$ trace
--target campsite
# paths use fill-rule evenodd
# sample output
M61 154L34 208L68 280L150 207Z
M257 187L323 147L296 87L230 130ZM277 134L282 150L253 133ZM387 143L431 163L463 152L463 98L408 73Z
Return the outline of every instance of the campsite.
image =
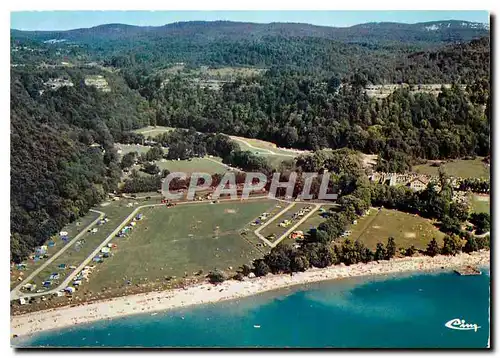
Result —
M12 267L10 277L10 284L11 290L27 277L34 271L40 267L51 257L59 252L63 248L82 230L99 217L97 213L91 211L86 215L67 225L57 234L50 238L45 244L40 246L47 246L46 251L43 258L36 254L36 252L29 258L23 262ZM65 233L67 235L58 235L61 233Z
M278 219L274 221L270 224L265 227L260 233L265 237L271 242L273 242L281 236L302 218L305 214L309 212L312 208L310 204L302 203L294 203L289 205L289 209L281 215Z
M85 216L79 219L81 225L73 227L69 225L60 232L67 233L69 238L72 239L74 234L80 236L77 241L65 250L61 255L56 258L40 271L29 283L36 285L36 289L32 291L41 293L55 288L62 283L67 276L69 276L78 265L95 250L127 215L133 210L130 205L135 206L154 203L160 203L160 198L144 199L132 199L118 198L121 200L110 200L95 208L96 211L91 211ZM103 213L106 219L97 221L93 228L87 228L87 226L99 217L97 211ZM37 266L32 268L30 272L43 265L45 261L40 259ZM59 273L58 279L49 280L50 276L54 273ZM64 240L55 238L54 241L58 244ZM59 245L59 250L54 252L55 255L65 245ZM46 281L51 281L50 285L42 285ZM30 262L26 262L27 269L31 266ZM25 273L23 277L27 277L30 273ZM25 288L20 292L28 292ZM51 248L49 246L47 252L50 252ZM95 233L91 231L98 229ZM15 286L21 282L16 282Z
M141 210L143 217L131 233L111 240L118 246L113 256L97 267L95 275L85 288L93 292L101 291L104 286L108 289L125 289L131 285L142 285L150 283L167 283L172 280L201 275L200 270L205 274L216 268L233 273L241 265L250 262L261 254L256 247L240 236L240 230L251 220L274 205L274 201L263 199L243 202L236 201L214 204L206 202L181 205L171 208L164 206L149 207Z
M186 280L203 278L209 271L217 268L233 275L239 266L254 260L270 249L254 235L252 223L263 216L271 217L279 213L288 203L265 198L223 201L216 203L211 201L189 202L172 207L162 203L161 198L157 196L145 198L114 197L100 205L98 210L105 214L104 219L97 220L95 227L84 231L78 241L43 269L20 290L21 294L38 294L59 289L65 289L49 299L54 303L64 302L64 296L79 300L89 295L96 297L109 294L114 295L133 290L147 289L151 285L168 286L181 284ZM90 262L78 273L77 268L86 260ZM68 287L58 287L71 276ZM296 204L295 212L307 205ZM130 220L124 220L135 212Z

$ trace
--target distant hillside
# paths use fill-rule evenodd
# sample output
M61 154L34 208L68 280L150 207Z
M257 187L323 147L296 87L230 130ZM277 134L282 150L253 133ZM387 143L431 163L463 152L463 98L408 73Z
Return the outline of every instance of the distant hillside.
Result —
M203 21L181 22L155 27L144 27L119 24L110 24L66 31L26 31L12 30L11 35L14 39L27 37L43 41L53 39L65 39L70 41L90 43L96 40L108 40L121 41L127 38L151 39L159 37L192 37L196 40L212 41L223 39L228 40L257 39L268 36L293 37L313 37L353 43L387 43L397 41L403 41L421 44L461 42L488 35L489 31L489 26L485 24L452 20L418 23L414 24L392 23L367 23L344 28L320 26L297 23L276 23L264 24L221 21L207 22Z
M288 68L309 73L327 75L336 74L343 78L351 76L356 72L363 72L370 83L394 82L394 78L406 78L400 74L394 75L394 66L404 67L409 61L405 57L416 51L428 51L447 45L467 42L480 37L489 37L488 27L483 24L460 21L444 21L413 24L389 23L370 23L344 28L328 27L294 23L279 23L263 24L217 21L213 22L182 22L156 27L143 27L118 24L103 25L91 28L52 32L38 31L31 32L11 30L12 43L11 62L17 64L48 62L52 64L96 62L117 68L134 68L157 69L181 62L192 67L206 66L215 67L225 66L267 68L275 67ZM432 83L436 80L427 79Z

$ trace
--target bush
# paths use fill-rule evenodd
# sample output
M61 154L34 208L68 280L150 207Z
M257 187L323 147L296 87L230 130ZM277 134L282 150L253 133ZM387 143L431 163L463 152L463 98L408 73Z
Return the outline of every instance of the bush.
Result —
M224 282L226 280L226 276L225 273L219 270L213 270L215 271L211 271L207 276L209 279L210 283L215 284Z
M407 256L413 256L417 251L414 245L411 245L411 246L407 248L404 255Z
M241 274L245 276L248 276L252 271L251 267L249 265L245 264L241 266Z
M489 235L485 235L487 236L475 238L478 246L478 250L487 249L491 248L490 247L490 237Z
M236 273L233 277L233 279L239 281L243 281L245 277L241 272Z

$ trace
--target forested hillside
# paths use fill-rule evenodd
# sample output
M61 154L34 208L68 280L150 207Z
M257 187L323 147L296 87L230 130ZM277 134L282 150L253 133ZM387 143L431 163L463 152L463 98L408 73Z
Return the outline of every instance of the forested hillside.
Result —
M114 190L121 173L118 166L118 158L113 147L114 139L121 131L140 127L147 124L147 103L118 81L112 93L102 93L92 87L81 85L83 73L74 71L63 74L77 84L73 87L62 87L55 91L47 90L43 83L48 78L62 73L31 73L11 71L11 256L13 260L19 260L67 223L76 219L105 197L109 191Z
M22 47L38 44L34 51L29 50L29 56L41 58L42 53L49 62L66 61L74 62L99 61L118 68L140 68L148 70L163 67L168 64L182 62L189 66L252 66L267 68L272 66L287 67L313 73L336 73L344 77L355 71L366 71L372 83L392 83L395 66L400 66L400 59L411 53L449 44L462 43L489 35L488 28L482 24L459 21L447 21L411 24L383 23L372 23L343 28L325 27L302 24L281 23L261 24L216 21L212 22L198 22L176 23L158 27L142 27L118 24L103 25L91 28L56 32L28 32L11 30L12 43L19 47L12 55L12 63L26 62L26 57Z
M44 41L54 39L88 43L94 46L101 45L103 41L124 43L128 40L146 40L164 38L175 38L180 39L193 38L194 42L204 43L221 39L230 40L240 40L248 38L259 39L269 36L298 37L304 37L332 39L347 43L380 43L405 41L414 44L446 43L466 41L487 35L490 26L484 24L464 21L450 20L446 21L436 21L411 24L386 22L361 24L348 27L334 27L320 26L301 23L271 23L267 24L223 21L202 21L180 22L158 26L136 26L120 24L108 24L89 28L77 29L66 31L26 31L12 30L12 35L18 38L26 38Z
M470 83L477 79L489 77L490 59L490 41L488 37L485 37L466 43L447 46L441 49L411 53L398 64L396 64L393 80L394 83L401 82L417 84L420 83L449 83L453 82L462 83Z
M192 129L207 133L223 133L269 140L281 146L315 150L325 148L350 148L379 155L378 170L406 171L415 160L454 158L477 154L485 157L490 151L490 44L487 36L489 31L478 24L446 21L426 24L366 24L344 29L326 28L301 24L179 23L157 28L111 25L55 33L11 31L11 258L18 261L68 222L76 219L116 187L121 171L113 145L133 130L150 124ZM369 98L364 91L368 84L408 82L412 87L399 89L384 99ZM185 151L183 133L177 132L174 137L160 137L181 152ZM426 84L453 84L433 94L411 89ZM213 80L207 68L225 69L230 74L223 80ZM231 75L247 68L248 75ZM193 134L192 138L213 138Z

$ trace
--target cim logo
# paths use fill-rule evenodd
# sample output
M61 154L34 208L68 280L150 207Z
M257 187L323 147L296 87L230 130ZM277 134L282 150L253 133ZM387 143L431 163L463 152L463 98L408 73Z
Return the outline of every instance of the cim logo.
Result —
M481 327L476 324L471 324L465 323L465 320L459 318L455 318L445 323L445 326L450 329L467 331L468 330L473 330L476 332Z

